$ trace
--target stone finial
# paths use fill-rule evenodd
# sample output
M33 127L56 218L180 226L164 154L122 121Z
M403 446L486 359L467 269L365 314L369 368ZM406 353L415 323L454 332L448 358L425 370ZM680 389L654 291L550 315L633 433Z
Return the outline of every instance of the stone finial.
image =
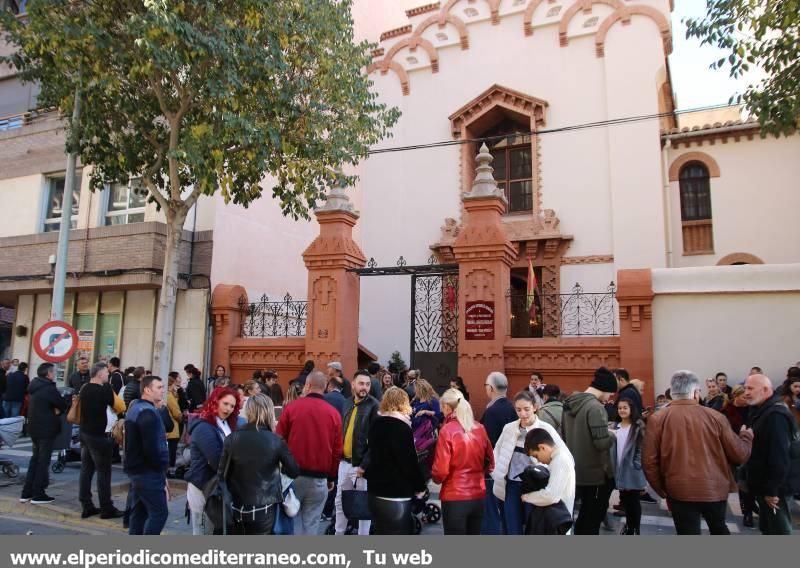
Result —
M493 167L490 165L493 160L493 156L489 153L488 147L483 143L476 157L476 176L471 190L464 195L464 199L469 199L489 197L496 197L502 199L505 204L506 200L503 190L499 189L493 176Z
M325 198L325 203L315 209L318 212L344 211L359 216L345 191L346 185L342 180L330 189Z

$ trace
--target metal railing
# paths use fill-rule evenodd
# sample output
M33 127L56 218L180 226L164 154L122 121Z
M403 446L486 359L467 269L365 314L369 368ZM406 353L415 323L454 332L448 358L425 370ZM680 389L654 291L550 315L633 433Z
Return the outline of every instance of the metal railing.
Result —
M28 111L21 113L0 117L0 132L21 128L31 124L35 121L57 110L54 108L47 108L32 111Z
M576 283L569 294L535 294L530 296L511 292L507 295L510 306L510 331L511 337L519 338L581 336L619 336L618 322L618 307L616 299L616 285L612 282L604 293L584 292L583 287Z
M268 296L264 295L256 302L248 303L245 297L240 297L239 304L242 323L240 333L241 337L261 338L274 337L302 337L306 335L307 308L307 300L294 300L288 292L281 301L270 301Z

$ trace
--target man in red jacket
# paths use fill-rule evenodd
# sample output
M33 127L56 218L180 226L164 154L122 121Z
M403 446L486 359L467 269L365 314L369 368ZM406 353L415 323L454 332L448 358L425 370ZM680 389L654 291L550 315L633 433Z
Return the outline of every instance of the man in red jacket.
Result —
M304 396L284 408L277 426L277 434L285 439L300 468L300 476L294 480L294 491L301 504L299 513L294 520L294 535L317 535L321 516L328 493L337 477L339 464L342 456L342 423L340 413L323 398L328 379L321 371L314 371L307 377L303 392Z

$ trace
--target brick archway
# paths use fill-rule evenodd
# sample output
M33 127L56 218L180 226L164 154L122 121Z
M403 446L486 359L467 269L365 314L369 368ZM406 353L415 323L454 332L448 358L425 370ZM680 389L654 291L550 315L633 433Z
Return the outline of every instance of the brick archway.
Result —
M764 264L764 261L758 257L749 253L737 252L726 255L717 262L718 266L741 264Z

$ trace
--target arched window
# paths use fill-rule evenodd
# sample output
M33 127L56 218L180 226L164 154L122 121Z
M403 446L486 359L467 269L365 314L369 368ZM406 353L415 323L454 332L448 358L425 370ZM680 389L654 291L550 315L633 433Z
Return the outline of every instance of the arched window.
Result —
M679 176L680 188L681 216L683 221L693 221L711 219L711 212L710 179L708 168L700 162L692 162L682 168Z
M681 168L679 178L681 217L683 229L683 236L684 254L706 254L713 253L713 236L710 179L709 170L705 164L696 161L688 163Z

